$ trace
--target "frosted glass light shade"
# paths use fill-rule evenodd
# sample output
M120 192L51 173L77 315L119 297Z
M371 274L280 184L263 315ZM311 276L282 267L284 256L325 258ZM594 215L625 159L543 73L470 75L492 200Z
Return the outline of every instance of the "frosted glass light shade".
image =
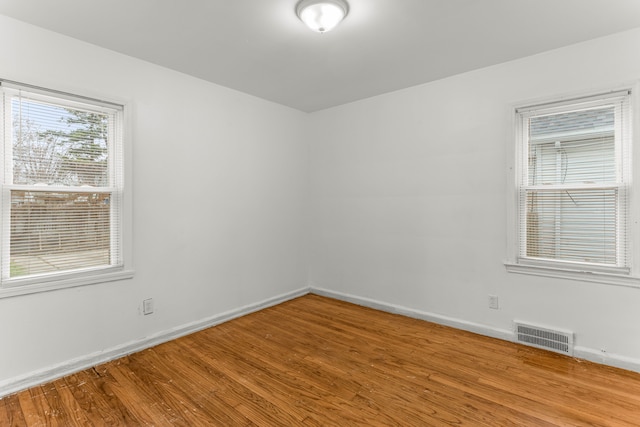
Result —
M308 27L314 31L322 33L329 31L335 27L340 22L344 19L348 12L348 4L343 0L303 0L298 3L296 10L298 16Z

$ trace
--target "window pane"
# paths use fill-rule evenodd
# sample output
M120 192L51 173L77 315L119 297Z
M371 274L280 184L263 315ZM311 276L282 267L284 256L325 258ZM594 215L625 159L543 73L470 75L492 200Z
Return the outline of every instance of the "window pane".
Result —
M614 122L615 111L613 107L601 108L535 117L531 118L529 124L529 134L528 160L529 168L528 185L593 184L610 184L617 181L616 170Z
M91 112L32 100L19 96L14 96L11 103L13 131L13 176L14 184L80 186L108 186L107 150L109 115L102 113Z
M635 193L631 181L631 131L630 90L604 93L517 108L518 173L515 183L518 195L517 212L517 234L510 251L516 264L527 268L518 271L554 276L563 276L568 272L574 277L582 277L583 273L619 274L631 274L630 241L630 197Z
M533 117L530 124L530 141L535 142L541 140L572 139L581 139L587 135L594 135L613 131L614 127L615 113L615 109L612 105L602 107L572 111Z
M617 189L562 190L526 190L526 256L531 257L616 265L616 209L618 194Z
M11 195L10 273L10 277L15 277L33 274L50 273L92 267L110 265L111 220L110 215L111 193L57 192L29 192L12 190Z

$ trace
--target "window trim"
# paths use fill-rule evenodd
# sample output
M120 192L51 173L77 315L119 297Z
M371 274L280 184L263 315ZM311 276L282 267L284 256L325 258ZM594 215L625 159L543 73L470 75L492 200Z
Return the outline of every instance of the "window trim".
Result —
M508 273L513 273L632 287L640 287L640 277L638 273L639 257L634 248L640 248L637 222L640 194L639 179L640 160L638 156L640 149L633 150L634 141L638 139L634 130L640 129L639 111L638 107L640 82L636 81L618 88L588 93L570 94L553 98L537 99L510 105L508 109L509 134L506 140L507 170L507 198L506 241L507 259L503 262ZM614 97L625 92L629 94L630 111L631 115L629 122L630 126L629 145L632 169L629 182L636 184L627 186L629 215L627 219L628 268L612 267L560 261L533 260L519 257L521 233L520 226L520 181L521 177L520 160L523 155L524 146L519 139L522 132L522 122L519 117L520 113L538 110L547 106L561 108L580 102Z
M26 84L0 78L0 86L15 89L20 89L33 93L57 98L65 101L92 104L97 107L116 108L121 111L122 165L122 176L121 221L120 228L121 240L122 264L118 266L94 268L64 272L57 274L32 275L24 278L14 278L4 283L0 281L0 299L24 295L82 286L130 279L134 276L133 257L132 222L133 218L132 201L132 151L131 125L132 121L130 103L124 100L107 100ZM8 224L3 224L4 214L0 218L0 226L6 235ZM3 198L0 209L10 209L3 193ZM0 144L1 161L4 162L4 140ZM0 124L0 130L4 138L4 128L6 124L4 120Z

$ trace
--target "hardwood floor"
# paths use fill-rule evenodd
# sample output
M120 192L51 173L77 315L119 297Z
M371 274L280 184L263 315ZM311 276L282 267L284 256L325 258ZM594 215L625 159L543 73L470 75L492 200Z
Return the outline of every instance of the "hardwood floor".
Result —
M352 426L398 425L403 426L640 426L640 374L602 366L397 315L389 314L314 295L308 295L273 307L5 398L0 401L0 426L172 425L189 426Z

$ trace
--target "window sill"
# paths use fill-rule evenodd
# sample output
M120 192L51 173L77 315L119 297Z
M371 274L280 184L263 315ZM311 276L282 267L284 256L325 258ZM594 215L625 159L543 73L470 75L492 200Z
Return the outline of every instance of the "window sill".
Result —
M620 286L640 288L640 278L624 274L566 269L566 268L532 265L524 265L511 262L505 262L504 264L508 272L514 273L573 280L600 283Z
M30 281L23 283L18 282L9 286L0 287L0 299L13 297L22 295L31 294L76 287L129 279L133 278L134 274L134 270L121 270L98 273L90 275L85 274L81 275L60 277L54 279L50 278L46 281L36 282Z

